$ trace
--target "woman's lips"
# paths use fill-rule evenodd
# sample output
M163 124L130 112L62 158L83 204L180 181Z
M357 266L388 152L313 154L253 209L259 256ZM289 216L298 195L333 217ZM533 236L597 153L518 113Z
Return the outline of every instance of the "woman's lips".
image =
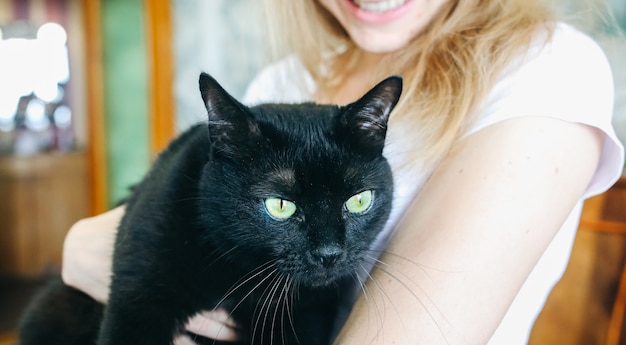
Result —
M388 23L403 15L408 9L413 0L393 0L375 1L353 0L346 0L347 6L351 14L358 20L366 24L379 25Z

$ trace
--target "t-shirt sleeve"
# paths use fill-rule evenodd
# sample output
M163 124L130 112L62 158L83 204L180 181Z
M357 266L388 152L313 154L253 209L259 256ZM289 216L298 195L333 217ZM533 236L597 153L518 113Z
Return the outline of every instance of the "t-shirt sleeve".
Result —
M474 132L493 124L509 119L525 116L533 116L550 117L583 124L594 127L602 131L605 137L601 160L596 172L585 193L585 198L604 192L620 177L624 163L624 148L616 135L612 125L612 119L614 103L614 84L609 63L602 49L589 37L564 24L556 26L552 40L546 44L539 44L527 54L518 67L505 73L501 80L496 84L485 105L484 112L470 132Z

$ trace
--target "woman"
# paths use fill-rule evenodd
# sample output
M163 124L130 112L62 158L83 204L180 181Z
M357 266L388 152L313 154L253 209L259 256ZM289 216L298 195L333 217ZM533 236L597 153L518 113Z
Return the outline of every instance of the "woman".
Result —
M613 96L611 71L599 46L571 27L558 22L542 0L367 0L271 0L279 32L286 34L292 56L264 70L249 87L246 102L314 100L323 103L349 104L386 75L399 74L404 77L405 91L392 116L385 153L392 166L397 190L392 218L377 250L385 250L335 342L339 344L524 344L546 296L565 268L584 198L604 192L620 176L624 152L611 127ZM65 242L64 280L105 302L114 230L124 209L76 224ZM234 340L237 335L223 311L209 311L191 321L189 330L217 339Z

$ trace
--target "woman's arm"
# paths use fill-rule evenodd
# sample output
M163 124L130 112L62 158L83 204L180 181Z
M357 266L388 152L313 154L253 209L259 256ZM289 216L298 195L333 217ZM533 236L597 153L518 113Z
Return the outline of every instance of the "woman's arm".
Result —
M486 344L497 327L526 278L583 193L597 167L602 148L602 134L589 126L547 118L527 117L506 121L481 130L459 142L442 162L407 211L389 247L374 271L336 343L341 345L356 344Z
M109 288L111 280L112 262L115 238L118 226L126 208L121 206L97 216L80 220L71 227L65 239L63 250L62 278L65 284L76 288L86 293L101 303L107 303L109 292Z

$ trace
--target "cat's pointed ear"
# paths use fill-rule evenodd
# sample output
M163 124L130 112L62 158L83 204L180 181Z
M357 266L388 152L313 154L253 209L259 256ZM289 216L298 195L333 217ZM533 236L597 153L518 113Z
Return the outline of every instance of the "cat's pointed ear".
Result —
M201 73L199 80L199 86L204 103L208 113L208 122L209 136L213 147L222 152L230 152L234 150L237 144L245 142L251 138L253 134L258 133L258 128L255 121L250 116L247 107L240 103L221 87L219 83L209 75L205 73Z
M350 136L350 140L354 141L361 146L382 151L384 145L389 117L391 112L399 100L402 90L402 78L398 76L391 76L379 83L358 100L347 106L341 116L340 123L346 134Z

